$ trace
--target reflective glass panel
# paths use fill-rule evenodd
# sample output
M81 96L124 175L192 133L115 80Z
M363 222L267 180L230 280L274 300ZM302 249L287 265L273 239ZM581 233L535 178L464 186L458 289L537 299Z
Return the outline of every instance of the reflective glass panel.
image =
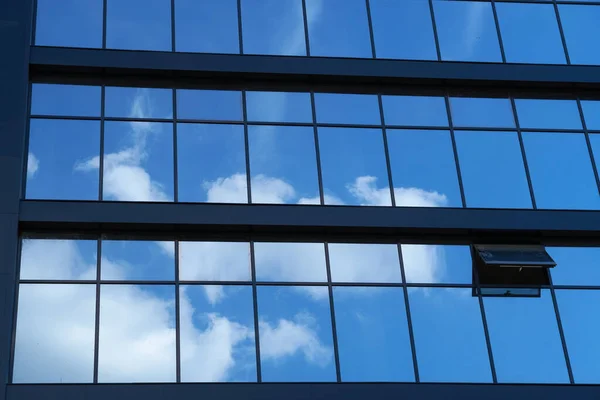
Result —
M249 121L276 122L304 122L309 123L313 122L312 113L310 93L279 92L246 92L247 113Z
M552 129L582 129L582 124L577 104L575 100L555 100L533 99L516 99L515 101L519 122L521 128Z
M102 247L101 274L101 279L108 280L175 280L174 248L174 243L165 241L161 242L125 240L102 240Z
M15 340L13 379L13 383L92 383L94 367L95 311L96 285L67 285L61 284L43 285L39 284L33 285L21 284L19 288L18 314Z
M420 0L405 0L401 1L389 0L370 0L370 7L377 58L428 60L437 60L437 56L433 32L429 2ZM411 40L398 40L398 38L407 38Z
M33 119L30 122L29 149L27 168L27 177L26 198L32 199L98 200L99 182L99 175L98 170L100 147L100 121L53 120ZM88 168L89 164L95 165L95 168Z
M382 99L386 125L423 126L448 126L448 118L445 101L443 97L409 96L383 96Z
M538 208L551 209L600 209L600 199L584 134L548 133L532 132L523 134L523 138L536 201Z
M509 127L511 128L515 126L515 122L510 99L501 98L479 98L457 97L450 97L450 106L452 113L452 118L454 127L491 127L496 128Z
M342 382L399 381L409 382L414 381L413 363L406 319L403 288L377 288L335 287L334 292L336 325Z
M328 245L329 247L329 255L332 281L337 282L359 282L398 283L402 281L399 261L398 248L396 244L350 244L332 243Z
M254 326L252 288L244 286L228 286L223 288L223 296L218 303L214 303L205 297L205 286L180 286L180 316L181 382L255 382L257 378L256 371L256 357L254 337Z
M333 128L319 128L319 140L322 172L325 195L325 204L346 204L357 205L390 206L391 202L382 133L381 129Z
M542 290L541 298L513 298L509 297L485 298L484 302L498 382L503 383L568 383L568 376L564 356L557 326L557 322L549 290Z
M394 187L396 206L427 207L462 207L462 203L456 170L456 166L450 133L449 131L417 130L402 130L388 129L387 134L390 160Z
M98 368L98 381L102 383L109 382L131 383L140 382L175 382L176 377L175 320L175 286L145 285L140 286L126 285L104 285L101 287Z
M494 208L532 208L532 203L517 132L496 132L456 131L455 134L467 207Z
M195 242L181 241L179 244L179 280L217 281L249 281L251 278L250 259L250 248L248 243L240 242ZM216 298L220 296L221 289L216 290L215 287L205 286L208 296ZM208 293L209 289L216 293Z
M37 0L35 45L48 46L79 47L102 48L103 0L90 0L83 2L79 0Z
M596 134L589 134L590 143L596 168L597 171L600 164L600 135Z
M359 0L306 0L307 17L311 55L316 56L343 57L371 58L372 54L368 23L366 5L365 1Z
M101 88L97 86L69 85L41 84L32 84L31 115L38 115L82 116L100 116L101 108Z
M260 281L299 282L326 282L327 278L324 247L323 243L276 243L258 242L254 244L254 250L256 274L256 279Z
M242 120L242 99L241 92L237 91L207 90L195 90L177 89L177 119L219 120L239 121Z
M20 272L20 279L69 280L96 280L97 240L70 240L48 239L26 239L22 240Z
M186 124L177 124L178 166L178 201L184 202L246 203L248 201L247 190L245 149L244 138L244 128L240 125Z
M530 4L511 2L497 2L496 8L507 62L522 63L566 64L566 61L553 4Z
M336 379L331 321L327 287L305 287L301 290L293 287L261 286L258 291L259 332L261 357L262 379L266 382L281 381L288 382L307 381L311 382L332 381Z
M107 48L118 49L171 51L172 47L171 40L171 1L167 0L107 0L107 27L106 38Z
M559 5L560 16L571 64L589 64L596 65L600 64L600 55L598 52L595 38L600 37L600 24L597 23L600 19L600 7L596 6L566 5Z
M581 101L581 104L587 129L594 130L600 130L600 101Z
M458 1L445 1L437 0L433 2L442 59L452 61L469 61L502 62L497 32L490 2Z
M315 104L316 108L317 122L322 123L354 124L377 125L381 125L381 120L377 96L373 95L347 94L317 93L315 96Z
M105 115L108 117L121 117L141 119L159 118L168 119L172 118L173 93L172 89L159 89L116 87L105 87Z
M554 285L600 285L600 248L596 247L546 247L547 251L557 264L557 266L551 269L552 280Z
M491 383L492 379L488 354L483 327L478 297L472 297L470 288L409 288L409 300L420 379L424 382L486 382Z
M405 275L407 283L437 283L468 284L472 284L472 261L470 253L470 248L466 246L434 245L425 245L403 244L401 247Z
M165 202L173 201L174 188L173 133L173 125L169 123L123 122L117 122L105 121L104 143L103 199L119 201ZM84 167L91 170L98 167L89 161Z

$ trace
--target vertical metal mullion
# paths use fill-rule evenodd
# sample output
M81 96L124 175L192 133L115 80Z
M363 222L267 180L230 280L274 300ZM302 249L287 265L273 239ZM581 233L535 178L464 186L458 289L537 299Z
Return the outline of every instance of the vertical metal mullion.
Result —
M176 322L175 326L176 340L176 382L179 383L181 382L181 338L180 307L180 289L179 266L179 240L175 240L174 243L175 279L175 314Z
M174 190L174 202L177 203L178 201L178 132L178 126L177 119L178 121L177 110L177 90L172 88L172 103L173 111L172 109L173 121L173 172L174 182L173 186Z
M581 103L581 99L577 98L577 103L580 116L588 149L592 166L598 189L600 195L600 178L597 167L594 154L589 132L588 131Z
M433 0L429 0L429 4L431 19L434 37L435 44L436 48L437 60L440 61L442 60L437 28L435 19L435 15L433 3Z
M333 288L331 274L330 261L328 244L326 241L324 244L326 266L326 270L328 283L328 291L331 323L333 339L334 354L334 358L336 370L336 380L338 383L342 381L341 378L341 372L339 356L339 351L338 342L336 321L335 316L335 308L333 294Z
M372 51L372 56L374 59L377 58L376 51L375 41L374 36L374 32L371 13L370 0L365 0L366 9L367 13L368 25L369 30L370 40Z
M494 19L496 28L499 45L502 59L502 62L505 63L507 62L505 53L503 41L497 12L495 0L491 0L491 5Z
M175 0L171 0L171 44L172 48L171 50L172 52L176 52L176 43L175 14Z
M30 43L32 45L36 45L37 23L37 22L38 0L33 0L32 21L32 28L31 32Z
M466 199L462 177L457 146L456 142L454 129L450 103L449 97L448 93L444 96L450 133L453 150L458 180L460 193L461 195L462 207L467 207Z
M302 0L303 19L304 27L305 39L306 55L310 57L310 49L309 30L308 15L306 3L306 0Z
M554 0L553 4L554 8L560 36L564 51L565 59L566 59L566 63L570 65L571 63L570 56L568 51L567 44L563 29L559 10L558 5Z
M511 103L513 113L519 142L522 154L523 161L530 194L533 209L537 209L537 206L533 186L528 163L523 139L519 120L516 105L515 99L510 95L509 99Z
M103 190L104 168L104 158L105 136L105 86L104 83L101 87L101 102L100 125L100 150L99 159L99 192L98 197L99 201L103 201Z
M96 283L96 292L95 315L95 325L94 348L93 382L94 383L98 383L99 361L99 336L100 326L99 328L100 320L100 302L101 288L100 284L101 278L102 242L102 237L100 236L97 240L97 260Z
M396 206L395 193L395 189L393 181L391 163L387 136L387 132L384 113L383 107L382 96L381 94L378 94L378 100L380 113L380 117L382 125L383 142L385 154L387 171L388 175L388 182L390 190L391 200L392 206L395 207Z
M31 118L32 96L32 89L33 85L30 81L28 85L27 112L26 131L24 147L26 150L25 158L22 167L21 192L21 197L25 200L27 193L26 194L27 187L27 174L29 154L29 148L31 132Z
M246 92L244 89L242 92L242 107L243 115L244 137L246 169L247 193L247 201L250 205L252 202L251 179L250 159L249 138L247 115Z
M397 247L403 286L402 285L404 296L405 308L409 337L413 363L415 382L419 383L420 381L419 371L418 364L412 321L409 299L407 284L404 265L402 252L402 248L401 244L397 244Z
M13 378L15 354L16 336L18 317L19 296L20 286L20 274L22 254L22 245L23 239L22 237L18 239L17 252L17 260L15 280L15 291L13 301L12 318L11 341L8 370L8 383L13 383Z
M255 254L254 249L254 241L250 241L249 245L250 247L250 261L251 271L252 287L254 319L255 348L256 354L256 361L257 381L258 383L262 382L261 355L260 348L259 325L258 302L256 276Z
M242 17L242 6L241 1L243 0L237 0L238 21L238 30L239 50L240 54L244 54L243 41L243 34L242 30L243 26Z
M575 383L571 364L563 328L561 319L554 287L551 274L548 270L548 277L549 275L550 290L557 323L559 333L563 350L570 383L573 384Z
M102 28L102 49L106 49L107 47L107 12L108 0L103 0L103 7Z
M318 132L316 112L315 95L314 91L311 91L310 94L312 114L313 126L317 168L320 202L321 205L325 205L325 197L323 184L322 173L321 159L319 141L319 136Z

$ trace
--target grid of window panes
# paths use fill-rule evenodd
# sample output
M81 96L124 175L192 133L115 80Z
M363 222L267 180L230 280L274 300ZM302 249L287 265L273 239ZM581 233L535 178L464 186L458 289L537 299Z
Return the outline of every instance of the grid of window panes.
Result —
M286 204L548 209L600 209L597 161L600 156L600 100L555 99L393 95L144 88L33 84L26 189L26 199Z
M37 0L35 45L140 50L218 53L367 58L552 64L600 64L595 38L600 34L600 2L588 0L471 1L449 0L122 0L90 0L83 2L76 0Z
M470 247L462 245L416 244L244 242L137 240L132 238L26 237L22 243L13 383L202 382L340 382L372 382L600 383L600 373L596 367L600 349L597 339L600 327L594 316L600 304L600 248L548 247L549 252L559 265L552 271L553 285L542 288L541 298L474 297Z

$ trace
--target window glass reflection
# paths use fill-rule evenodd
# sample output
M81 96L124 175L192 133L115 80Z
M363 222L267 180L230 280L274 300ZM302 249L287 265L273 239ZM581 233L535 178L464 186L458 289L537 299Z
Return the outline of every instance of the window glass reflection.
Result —
M437 56L431 18L429 3L421 0L404 0L400 2L392 0L370 0L370 7L377 58L409 59L422 60L437 60ZM410 40L398 40L398 38L406 38L410 36Z
M478 298L472 297L470 288L453 289L443 288L409 288L409 299L420 378L423 382L491 382L492 378Z
M247 113L249 121L274 122L300 122L311 123L313 119L312 114L311 98L309 93L277 92L246 92Z
M437 0L433 2L442 59L453 61L474 61L497 62L502 61L495 23L490 2L457 1L443 1Z
M27 174L26 197L32 199L98 200L99 176L98 170L100 147L100 123L95 121L56 120L32 119L30 123L29 150L27 165Z
M170 0L107 0L107 28L106 36L107 48L118 49L171 51L171 4Z
M554 129L582 129L582 123L576 101L572 100L553 100L531 99L515 99L520 128Z
M553 209L600 209L600 200L584 135L572 133L546 133L532 132L523 134L524 142L535 196L538 208Z
M558 27L556 15L553 5L547 4L530 4L510 2L498 2L496 6L503 44L507 62L522 63L566 64L566 60Z
M598 53L594 38L600 37L600 26L598 22L600 19L600 7L596 6L564 5L559 5L560 16L571 64L587 64L596 65L600 64L600 56Z
M226 53L239 53L237 0L221 0L217 1L207 0L175 0L175 15L176 21L175 26L176 50L180 52Z
M108 117L121 117L141 119L161 118L166 119L172 118L173 93L171 89L127 88L129 87L106 87L105 92L105 115Z
M71 116L100 116L101 104L101 91L100 87L94 86L72 85L38 84L32 84L31 115L48 115Z
M467 207L504 208L532 208L532 203L524 167L520 144L516 132L492 132L458 131L455 132Z
M64 284L36 285L21 284L19 288L19 305L15 341L13 376L13 383L92 383L94 367L95 311L96 285L68 285Z
M325 204L342 204L380 206L390 206L391 202L382 133L380 129L334 128L319 128L319 138L322 172L325 195Z
M102 247L101 274L101 279L108 280L174 280L175 276L174 253L174 243L165 241L161 242L126 240L102 240Z
M248 243L240 242L195 242L181 241L179 244L179 280L188 281L196 280L201 281L249 281L251 278L250 259L250 248ZM205 286L208 299L219 299L222 295L223 289L216 286Z
M513 128L515 124L511 103L509 99L493 98L481 98L451 97L450 102L454 127L486 127L499 128L508 127Z
M259 329L262 375L263 382L279 381L290 382L306 381L310 382L327 381L331 382L336 380L328 291L327 287L306 287L311 290L301 291L292 287L265 286L258 288Z
M306 0L307 16L311 56L371 58L372 54L368 23L366 7L366 3L361 0Z
M538 298L519 298L501 297L495 298L489 297L484 299L485 309L497 376L500 383L568 383L568 378L566 366L550 292L542 289L542 296Z
M254 245L256 275L256 279L260 281L299 282L327 282L324 246L322 243L271 243L261 242Z
M238 121L242 120L242 99L241 92L237 91L207 90L195 90L177 89L177 105L178 119L218 120Z
M600 248L592 247L546 247L546 249L557 264L551 271L552 280L554 285L600 285Z
M184 202L248 203L247 191L244 133L243 126L230 125L196 124L178 124L177 128L178 162L178 201Z
M252 291L251 287L241 286L231 286L223 287L223 295L217 303L205 294L210 290L207 286L180 286L180 314L181 382L256 382L256 355L255 351Z
M340 361L341 377L344 382L393 381L414 382L412 357L406 319L403 292L402 288L375 288L335 287L334 291L336 326Z
M397 245L393 244L349 244L331 243L329 246L329 255L332 281L337 282L358 282L397 283L401 282L401 273Z
M448 126L448 119L444 97L408 96L382 96L386 125L423 126Z
M70 240L48 239L22 239L20 270L20 279L75 280L96 280L97 240Z
M176 375L175 322L175 286L145 285L138 286L128 285L102 285L100 296L100 312L98 370L98 381L102 383L175 382Z
M592 153L594 158L595 165L597 170L600 165L600 135L596 134L589 134L590 144L592 149Z
M470 252L470 248L466 246L452 246L403 244L401 247L405 275L407 283L437 283L468 284L472 284L472 262Z
M461 207L462 205L454 155L449 131L440 131L396 130L388 129L387 134L396 205L400 206L421 207Z
M98 48L102 47L103 0L91 0L83 2L79 0L63 0L59 2L52 0L37 0L35 45L52 46Z
M173 171L174 166L173 155L173 125L168 123L126 122L117 122L105 121L103 192L103 200L155 202L164 202L173 201L174 180ZM97 167L88 161L86 168L91 169Z
M316 157L314 137L314 131L312 127L268 126L251 126L248 128L250 159L250 170L252 174L251 190L253 203L263 203L278 204L287 203L320 204Z
M315 102L317 118L317 122L322 123L356 124L375 125L381 125L381 121L377 96L373 95L347 94L317 93L315 96Z
M581 104L587 129L594 130L600 130L600 101L581 101Z

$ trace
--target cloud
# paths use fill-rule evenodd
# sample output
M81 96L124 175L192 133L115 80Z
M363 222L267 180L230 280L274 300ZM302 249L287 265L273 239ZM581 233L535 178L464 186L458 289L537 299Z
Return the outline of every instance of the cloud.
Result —
M27 167L27 177L30 178L34 177L39 168L39 161L37 157L32 153L31 152L28 154Z

